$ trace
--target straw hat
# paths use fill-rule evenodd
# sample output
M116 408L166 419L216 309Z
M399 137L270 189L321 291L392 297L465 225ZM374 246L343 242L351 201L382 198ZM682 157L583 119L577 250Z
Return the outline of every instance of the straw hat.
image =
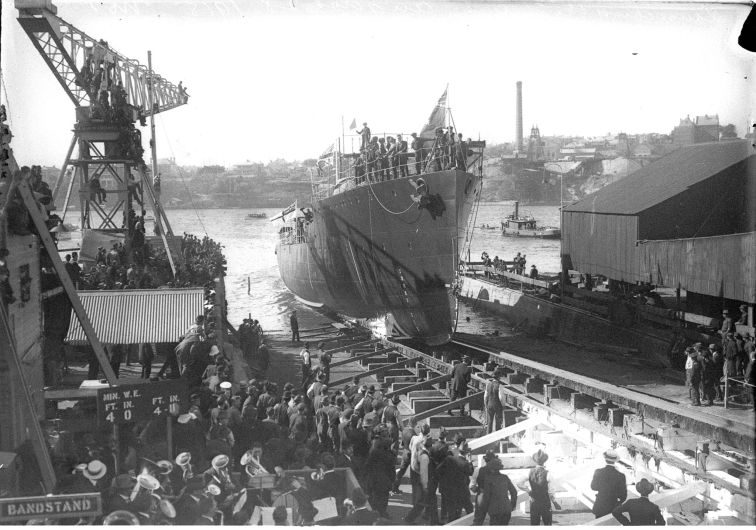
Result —
M224 381L219 384L220 388L224 390L228 390L232 388L232 384L231 383L227 381Z
M213 357L219 354L219 350L217 346L218 345L214 345L212 346L211 346L209 354L212 358Z
M619 455L614 451L610 449L610 450L605 451L603 454L605 460L608 464L612 464L616 463L619 459Z
M87 468L83 472L84 476L91 480L98 480L104 476L107 471L107 467L102 461L98 460L93 460L87 464Z

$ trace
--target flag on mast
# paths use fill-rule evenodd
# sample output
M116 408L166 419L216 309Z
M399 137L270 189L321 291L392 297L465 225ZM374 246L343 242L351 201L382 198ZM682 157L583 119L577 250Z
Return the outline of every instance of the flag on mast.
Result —
M425 138L431 138L435 137L435 130L439 127L446 127L447 101L448 84L447 86L430 115L428 121L421 130L420 137Z
M353 118L353 119L349 127L349 129L350 131L356 129L357 127L356 118Z

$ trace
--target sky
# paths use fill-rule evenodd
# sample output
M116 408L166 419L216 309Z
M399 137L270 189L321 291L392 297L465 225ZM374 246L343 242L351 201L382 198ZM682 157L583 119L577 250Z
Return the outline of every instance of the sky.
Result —
M154 71L176 84L182 80L190 95L189 104L158 114L156 121L158 158L174 157L181 165L236 164L277 159L300 160L319 156L355 118L360 125L366 120L374 133L419 131L446 85L457 131L493 144L514 141L516 80L523 81L524 137L537 124L542 135L598 136L613 133L669 132L687 115L719 114L721 124L734 123L741 137L754 113L754 55L737 47L737 39L749 6L698 3L514 2L331 0L102 1L57 0L58 16L95 38L107 40L116 51L146 64L148 50L152 51ZM2 101L9 110L14 152L21 164L62 165L75 119L73 106L17 22L10 0L2 0Z

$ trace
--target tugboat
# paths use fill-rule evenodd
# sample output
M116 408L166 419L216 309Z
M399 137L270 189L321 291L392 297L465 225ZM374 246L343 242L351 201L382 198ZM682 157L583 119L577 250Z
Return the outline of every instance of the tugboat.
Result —
M425 157L418 163L407 161L415 154L408 152L395 159L390 169L374 158L369 148L353 153L343 153L341 140L321 156L318 171L321 182L314 186L311 207L300 207L295 203L270 220L282 219L285 223L280 229L276 253L281 276L288 289L302 301L315 307L325 306L356 318L369 318L392 315L394 328L402 335L419 339L431 345L441 345L450 340L456 321L456 290L460 259L473 228L470 214L480 195L484 141L465 142L462 160L456 160L444 137L448 134L444 93L419 137L423 142Z
M510 237L527 237L549 239L558 239L561 234L561 230L556 227L537 227L537 221L532 215L526 214L521 217L519 213L519 201L515 201L515 206L513 214L508 215L505 220L501 222L502 235Z

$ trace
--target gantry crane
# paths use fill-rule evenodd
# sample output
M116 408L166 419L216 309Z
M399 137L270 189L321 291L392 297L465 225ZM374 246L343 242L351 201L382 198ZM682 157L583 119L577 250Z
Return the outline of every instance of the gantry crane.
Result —
M53 201L59 198L64 182L68 179L61 218L65 219L75 181L79 183L80 226L85 235L88 228L124 234L128 248L134 228L133 202L138 201L144 210L147 202L154 214L157 231L161 237L175 275L174 258L181 260L180 252L171 252L172 229L160 202L157 169L154 138L154 115L187 103L188 98L180 82L178 87L152 72L150 55L147 66L121 55L104 40L96 40L58 16L57 9L50 0L15 0L19 15L18 21L49 68L76 108L76 122L67 155L53 189ZM149 116L151 122L152 178L148 178L148 170L142 156L141 133L134 125L137 120L144 126ZM113 182L108 188L103 188L101 180ZM74 149L78 145L78 155L73 157Z

